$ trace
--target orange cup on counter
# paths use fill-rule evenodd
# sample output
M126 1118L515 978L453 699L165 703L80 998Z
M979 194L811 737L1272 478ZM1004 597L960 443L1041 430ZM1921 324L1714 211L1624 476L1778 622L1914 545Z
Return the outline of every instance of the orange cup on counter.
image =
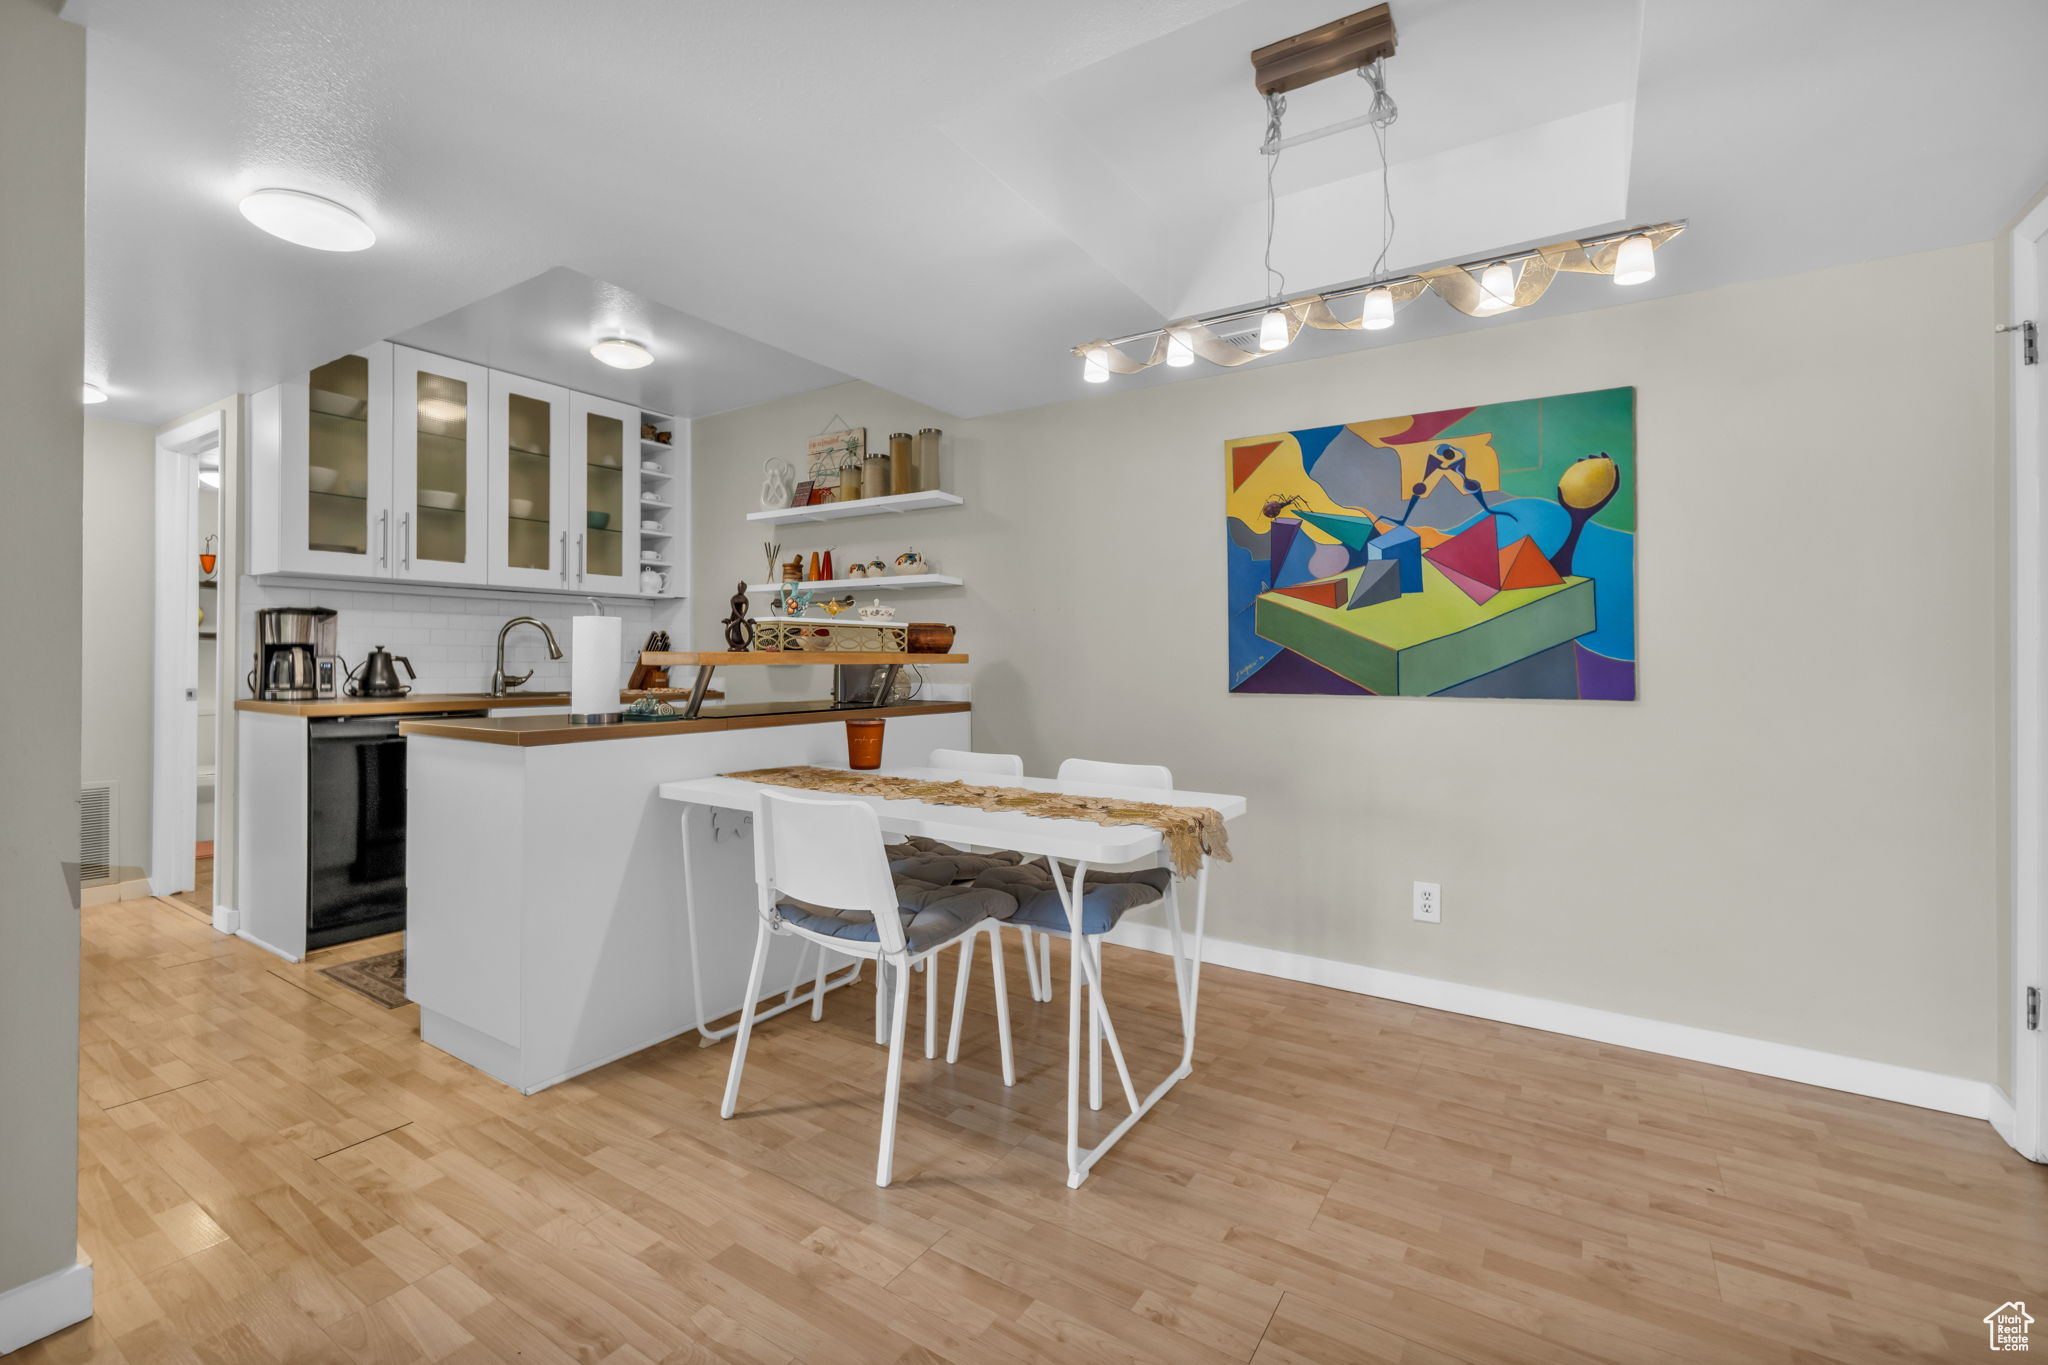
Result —
M847 735L848 767L858 771L872 770L880 768L886 720L881 719L848 719L845 723Z

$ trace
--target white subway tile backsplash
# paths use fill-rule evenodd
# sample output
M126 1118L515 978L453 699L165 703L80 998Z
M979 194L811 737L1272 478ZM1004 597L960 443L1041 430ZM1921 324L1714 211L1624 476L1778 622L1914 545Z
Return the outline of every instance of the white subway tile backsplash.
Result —
M413 686L421 692L479 692L488 688L499 628L512 617L529 615L548 623L565 653L561 660L548 660L541 635L527 626L516 630L507 641L507 672L534 671L523 691L567 690L572 617L592 612L588 599L511 593L458 596L393 587L368 590L341 584L309 584L244 577L239 581L243 639L252 640L253 613L270 606L322 606L337 610L337 650L350 668L360 664L370 648L381 645L409 658L418 677ZM603 611L624 621L620 677L622 684L647 634L664 628L681 643L687 632L686 604L677 600L639 602L606 600Z

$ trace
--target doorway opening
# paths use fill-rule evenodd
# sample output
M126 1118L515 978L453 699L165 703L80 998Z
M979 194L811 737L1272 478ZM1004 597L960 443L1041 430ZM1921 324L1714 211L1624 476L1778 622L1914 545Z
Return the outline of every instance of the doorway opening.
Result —
M226 683L223 662L233 648L233 604L223 547L228 519L223 516L222 487L227 446L225 414L216 409L159 433L156 440L153 717L150 890L215 917L214 854L220 784L221 725L232 709L233 688Z

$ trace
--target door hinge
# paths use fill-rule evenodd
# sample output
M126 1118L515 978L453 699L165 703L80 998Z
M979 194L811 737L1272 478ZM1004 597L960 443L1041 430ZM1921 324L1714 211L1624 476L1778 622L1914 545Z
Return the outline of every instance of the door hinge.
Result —
M2018 333L2021 341L2021 358L2024 365L2032 366L2039 364L2038 343L2038 331L2036 323L2032 321L2024 321L2014 324L2001 325L1996 328L1997 333Z
M2029 986L2026 992L2026 1025L2029 1030L2038 1030L2040 1021L2040 988Z

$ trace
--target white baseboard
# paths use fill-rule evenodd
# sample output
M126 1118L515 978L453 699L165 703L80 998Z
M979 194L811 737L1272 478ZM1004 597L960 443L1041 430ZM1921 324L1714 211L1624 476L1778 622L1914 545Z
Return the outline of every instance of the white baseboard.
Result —
M92 1316L92 1266L84 1260L0 1294L0 1357Z
M1992 1117L1994 1087L1989 1083L1710 1030L1208 937L1202 955L1205 963L1418 1005L1981 1119ZM1108 941L1160 953L1171 951L1166 927L1124 921Z
M1988 1119L1994 1128L2007 1144L2018 1151L2017 1115L2015 1101L2000 1086L1990 1086ZM2021 1152L2032 1160L2031 1154Z
M239 935L240 919L239 911L217 902L212 913L212 926L218 932L231 935Z
M82 908L131 900L148 898L153 894L146 878L85 888L81 890L80 901Z
M289 962L296 963L302 961L303 955L295 955L267 942L243 929L237 928L235 935Z

